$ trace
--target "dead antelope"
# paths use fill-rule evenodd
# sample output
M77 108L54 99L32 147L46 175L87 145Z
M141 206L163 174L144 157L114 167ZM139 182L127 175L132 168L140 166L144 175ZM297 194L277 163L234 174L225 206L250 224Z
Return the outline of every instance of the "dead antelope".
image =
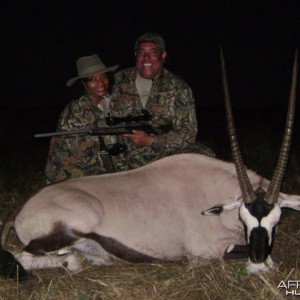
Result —
M19 262L17 267L26 275L26 270L57 267L61 266L72 271L80 270L82 257L97 265L110 265L115 257L133 262L174 261L185 259L191 262L202 263L208 260L249 256L248 271L252 273L267 269L272 266L271 253L274 230L280 218L282 206L300 210L300 196L284 194L279 191L288 155L294 113L297 59L296 55L294 67L287 126L279 161L271 183L251 170L246 170L236 141L223 56L222 61L223 79L230 137L235 164L198 154L180 154L167 157L135 170L118 173L72 179L43 188L19 207L8 217L3 226L2 239L3 249L11 227L15 229L17 236L23 245L22 249L12 251L13 256L9 257L10 253L0 250L10 258L7 262L0 263L0 270L6 277L8 272L2 269L7 266L16 272L13 263L15 259ZM244 235L244 224L246 228L246 242ZM219 215L216 217L207 217L207 215Z

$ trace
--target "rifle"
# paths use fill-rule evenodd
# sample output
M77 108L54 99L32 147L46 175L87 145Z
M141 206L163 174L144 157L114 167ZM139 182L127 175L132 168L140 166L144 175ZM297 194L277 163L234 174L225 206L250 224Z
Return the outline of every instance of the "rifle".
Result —
M39 138L55 136L64 136L87 135L94 135L98 136L107 135L120 135L124 134L131 133L135 130L141 130L151 134L157 135L161 133L170 131L173 125L171 124L160 126L156 128L146 122L151 121L152 117L147 110L142 110L142 115L135 116L119 117L112 117L110 116L105 118L106 123L109 127L105 127L97 128L98 127L90 128L86 128L77 130L63 131L44 133L35 134L34 137Z
M152 119L152 115L146 110L142 110L142 115L135 116L119 117L115 117L109 116L104 119L108 127L96 128L86 128L77 130L63 131L35 134L34 137L39 138L57 136L68 136L72 137L80 135L89 135L98 136L99 141L101 150L100 155L103 163L105 167L108 172L116 172L112 161L110 155L114 156L118 155L126 149L126 145L118 143L115 144L109 148L105 145L104 140L102 137L104 135L120 135L128 133L133 133L133 130L142 130L150 134L154 134L156 135L168 131L172 128L172 124L165 125L158 128L155 128L147 122Z

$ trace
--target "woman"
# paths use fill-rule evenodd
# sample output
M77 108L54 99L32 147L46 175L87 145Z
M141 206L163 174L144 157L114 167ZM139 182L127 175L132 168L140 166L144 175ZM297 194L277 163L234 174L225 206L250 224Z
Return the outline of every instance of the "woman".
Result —
M77 69L78 75L67 82L67 86L79 90L79 96L66 106L59 118L57 127L57 131L76 130L85 128L106 127L105 118L108 115L110 99L107 93L109 85L108 72L114 72L119 66L106 67L96 53L92 55L82 57L77 60ZM108 136L102 137L87 135L83 136L77 135L72 136L52 138L46 166L46 181L50 183L59 181L74 177L79 177L91 175L96 175L113 171L109 156L100 152L103 147L103 143L108 144L114 143L113 138Z

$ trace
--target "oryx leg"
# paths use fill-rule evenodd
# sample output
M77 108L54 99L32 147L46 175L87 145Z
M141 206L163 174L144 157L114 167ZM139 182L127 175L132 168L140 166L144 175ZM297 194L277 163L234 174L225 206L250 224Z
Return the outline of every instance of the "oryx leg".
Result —
M111 265L112 263L110 255L103 249L99 243L93 240L84 238L77 241L72 245L71 249L77 251L81 254L91 263L95 265Z
M37 255L30 253L26 251L22 251L14 254L15 258L19 261L26 270L42 269L51 268L61 267L72 272L80 271L82 267L81 266L81 260L79 256L68 249L63 249L54 253L46 253L42 255Z

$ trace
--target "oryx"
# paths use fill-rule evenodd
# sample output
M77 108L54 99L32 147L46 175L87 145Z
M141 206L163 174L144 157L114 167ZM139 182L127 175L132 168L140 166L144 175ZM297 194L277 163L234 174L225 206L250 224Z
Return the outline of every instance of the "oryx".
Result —
M20 251L14 250L8 262L10 267L15 259L19 262L18 269L24 272L22 266L27 270L62 266L72 271L80 270L81 266L77 252L96 265L113 263L113 258L119 258L135 262L166 261L177 261L183 259L199 262L238 256L246 254L249 258L248 271L254 273L272 266L271 253L274 230L280 218L282 206L300 210L300 196L283 194L279 192L288 155L294 112L297 64L297 55L295 59L287 125L278 165L271 182L252 171L246 169L243 163L237 142L230 105L230 101L223 57L221 55L223 79L230 137L235 164L198 154L179 154L163 158L141 168L124 172L72 179L45 187L19 206L16 210L9 215L3 226L2 243L3 248L9 232L12 226L23 246ZM5 273L2 269L8 265L0 262L0 272ZM7 251L1 250L3 255L10 255ZM206 217L217 213L217 217ZM246 241L244 235L244 225L246 229Z

